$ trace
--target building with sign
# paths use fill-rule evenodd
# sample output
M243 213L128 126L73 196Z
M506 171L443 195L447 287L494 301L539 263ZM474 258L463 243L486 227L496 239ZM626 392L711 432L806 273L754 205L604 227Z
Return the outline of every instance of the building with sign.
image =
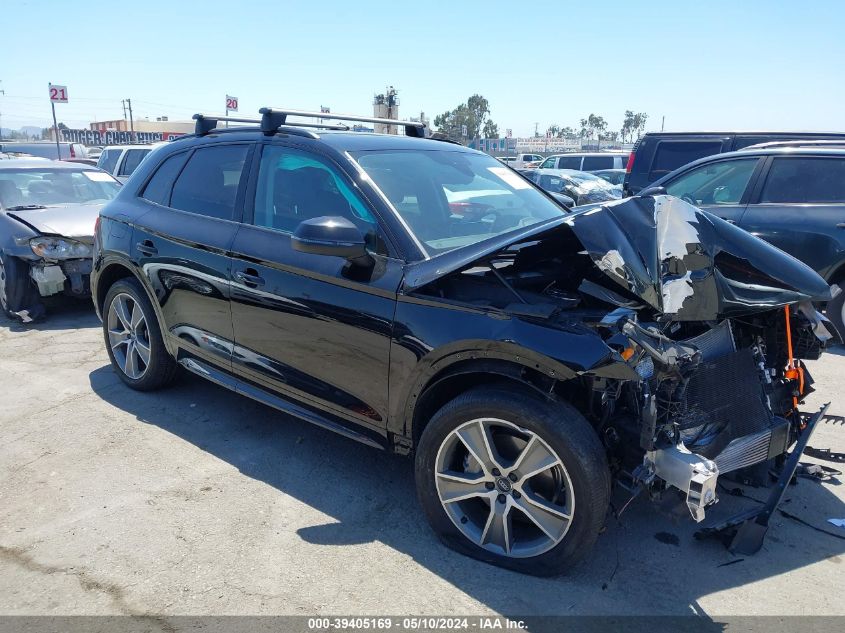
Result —
M165 117L161 117L154 121L145 119L135 120L132 125L128 120L122 119L103 121L97 121L89 123L89 129L102 132L112 131L115 132L129 132L133 127L135 132L148 132L153 133L177 135L193 133L195 125L194 121L172 121Z

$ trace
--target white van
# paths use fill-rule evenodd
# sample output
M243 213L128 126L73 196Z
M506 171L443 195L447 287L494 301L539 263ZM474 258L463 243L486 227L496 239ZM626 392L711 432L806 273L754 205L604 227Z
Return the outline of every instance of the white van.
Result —
M536 167L543 159L542 155L536 154L520 153L513 156L508 156L498 157L498 159L514 169L528 169Z
M590 172L608 169L624 169L627 165L629 153L625 152L598 152L580 153L569 153L550 156L543 161L540 166L541 169L569 169Z

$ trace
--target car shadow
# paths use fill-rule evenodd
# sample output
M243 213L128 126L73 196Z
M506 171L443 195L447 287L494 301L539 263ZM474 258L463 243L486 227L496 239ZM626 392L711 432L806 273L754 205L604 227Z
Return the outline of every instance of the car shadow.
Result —
M90 298L82 298L82 299L62 297L46 301L47 314L42 320L26 323L11 319L0 311L0 327L6 327L12 332L73 330L100 326L100 322L96 315Z
M442 546L427 525L416 500L412 463L409 459L378 451L285 415L193 376L183 376L174 388L152 394L132 391L122 384L109 365L91 372L90 385L100 397L146 424L153 424L237 468L243 475L265 483L332 518L327 523L299 528L296 533L307 543L343 547L380 540L491 609L505 615L699 615L717 631L723 626L709 620L697 601L702 597L782 574L822 561L840 562L845 542L776 516L763 550L754 557L735 557L716 541L696 541L692 536L698 526L682 513L662 511L645 498L637 498L619 519L611 518L592 553L567 575L555 578L537 578L506 571L463 557ZM827 517L842 516L841 502L823 485L803 480L788 493L785 507L814 525L825 526ZM709 511L707 524L726 519L754 502L724 494L719 504ZM751 488L749 494L765 498L769 490ZM618 508L628 499L617 492L613 503Z

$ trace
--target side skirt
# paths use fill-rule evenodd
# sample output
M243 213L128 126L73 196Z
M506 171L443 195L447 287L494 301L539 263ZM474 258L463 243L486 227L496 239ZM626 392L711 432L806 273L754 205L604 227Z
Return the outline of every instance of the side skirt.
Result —
M372 447L384 450L385 446L369 436L354 431L339 423L325 417L316 412L279 397L265 390L238 379L200 360L193 358L183 358L178 361L180 365L189 371L219 385L285 413L320 427L334 432Z

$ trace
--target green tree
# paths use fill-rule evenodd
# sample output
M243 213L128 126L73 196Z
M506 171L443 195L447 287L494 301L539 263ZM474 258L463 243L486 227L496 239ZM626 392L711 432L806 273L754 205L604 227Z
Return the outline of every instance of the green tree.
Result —
M498 127L489 117L490 112L488 99L476 94L471 96L466 103L462 103L452 110L435 117L434 124L437 129L451 139L462 140L462 125L467 127L467 137L471 139L478 138L490 132L494 134L489 138L498 138Z
M593 139L607 130L607 123L603 117L590 113L588 117L579 121L580 128L580 132L579 136L583 139Z
M499 139L499 132L498 125L494 123L491 119L487 119L484 124L482 132L484 138L495 139Z

